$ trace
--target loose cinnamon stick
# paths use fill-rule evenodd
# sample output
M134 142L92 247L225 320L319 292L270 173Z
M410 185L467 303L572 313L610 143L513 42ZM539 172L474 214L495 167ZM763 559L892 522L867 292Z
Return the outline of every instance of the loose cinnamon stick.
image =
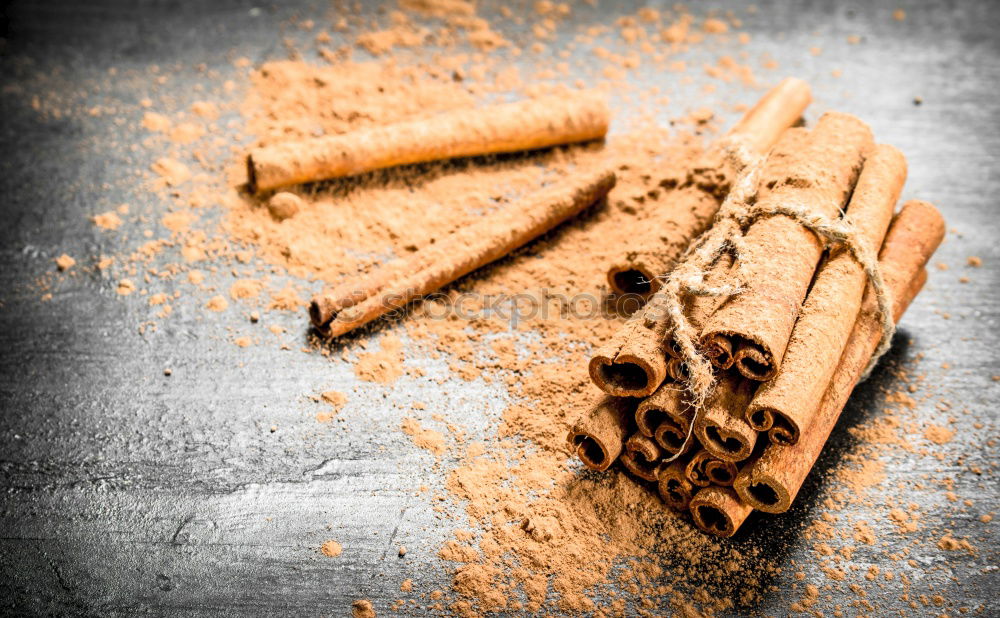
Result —
M823 396L818 410L796 444L790 446L770 445L757 457L742 468L734 485L744 501L763 511L780 514L789 508L817 459L854 387L859 380L882 336L876 300L869 285L860 312L837 368ZM909 201L891 223L880 253L879 264L886 285L893 297L893 319L897 322L926 279L925 265L943 238L945 230L942 216L931 204L919 201Z
M635 433L626 442L624 451L621 456L621 463L634 475L646 481L657 481L657 474L660 462L663 457L663 451L654 440L640 433Z
M621 396L645 397L654 392L666 378L669 372L667 354L675 354L671 339L671 328L666 296L658 292L616 332L612 338L595 352L589 363L589 370L592 381L606 393ZM793 128L785 131L769 155L761 173L762 183L769 184L787 176L787 159L795 157L802 149L809 134L805 129ZM706 296L688 299L686 310L690 322L698 326L704 323L715 310L723 298ZM732 262L730 255L722 255L706 276L706 283L714 285L724 282L730 270Z
M759 433L744 420L744 412L750 402L756 388L756 382L737 375L727 374L720 378L711 397L710 397L695 424L694 433L705 449L716 458L730 462L741 462L752 454Z
M737 469L734 463L716 458L708 451L703 449L696 452L688 463L685 469L686 478L696 486L705 487L711 484L722 486L732 486L737 474Z
M687 510L696 487L687 479L685 472L687 462L682 458L660 467L658 473L658 491L665 504L676 510Z
M811 92L807 82L788 77L764 95L725 136L710 148L692 170L690 182L706 193L706 199L699 202L693 227L679 233L689 241L702 232L711 221L737 172L728 151L737 147L753 157L764 154L773 146L784 130L795 124L811 101ZM650 239L632 246L626 256L609 268L607 277L610 288L618 294L634 294L647 298L659 289L662 276L666 274L685 249L687 243L665 244L654 228Z
M620 456L630 430L631 420L635 412L637 400L628 398L618 398L605 396L594 404L593 408L573 426L567 437L570 448L588 468L599 471L607 470Z
M860 309L867 278L862 266L844 246L833 249L819 269L797 319L780 369L774 377L760 387L746 412L746 419L756 430L768 429L772 443L784 445L794 444L808 425L837 366ZM844 218L854 229L854 240L874 257L881 245L906 178L906 160L898 150L889 145L879 145L866 159Z
M663 384L653 395L641 401L637 409L635 417L637 426L642 433L648 437L653 437L660 446L670 455L678 453L684 444L694 412L687 400L685 390L671 383Z
M313 324L321 334L330 337L338 336L365 324L390 311L404 306L419 296L430 293L468 273L507 254L580 212L604 196L616 184L613 171L603 169L577 175L535 193L473 224L459 230L431 246L420 250L408 260L391 264L359 282L352 282L324 291L313 298L309 311Z
M740 263L745 291L727 299L708 321L702 333L702 343L706 353L719 368L734 365L744 376L758 380L770 379L780 367L794 323L822 253L823 244L817 236L789 217L782 215L774 215L759 219L751 225L743 239ZM861 168L864 154L872 145L871 131L863 122L847 114L829 112L823 115L799 152L787 157L785 178L771 186L763 187L757 204L764 207L789 203L809 208L816 215L832 219L837 218L851 193Z
M248 186L252 193L295 184L351 175L394 166L451 158L538 149L556 145L602 138L608 130L610 112L603 98L591 92L568 96L554 96L469 110L454 111L428 118L289 143L281 143L253 149L247 157Z
M732 488L711 486L699 490L691 500L690 505L693 520L700 529L711 534L722 537L729 537L733 536L752 511L752 507L744 502L740 498Z

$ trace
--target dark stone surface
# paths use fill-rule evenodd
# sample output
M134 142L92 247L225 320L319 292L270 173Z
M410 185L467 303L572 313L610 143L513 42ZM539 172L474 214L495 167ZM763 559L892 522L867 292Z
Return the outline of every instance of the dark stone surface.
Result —
M92 270L74 277L51 277L54 256L112 254L142 242L138 223L111 237L95 229L87 218L123 202L155 213L132 170L148 167L150 154L128 148L142 138L137 105L149 83L148 65L176 69L167 90L195 99L184 87L199 62L227 76L237 56L257 61L284 56L281 36L307 37L280 25L294 15L332 24L337 12L325 3L293 3L253 10L249 2L104 2L15 3L6 6L0 93L0 425L0 605L5 614L131 615L135 614L346 615L352 599L369 597L384 615L408 576L422 593L448 586L448 573L435 554L454 523L437 518L429 497L442 485L443 469L400 434L394 403L418 399L454 413L474 436L496 422L505 394L494 384L402 379L392 388L356 381L349 365L268 345L240 351L228 339L233 316L206 316L194 300L179 301L173 318L141 334L136 327L151 316L147 306L117 299L113 281ZM752 55L768 53L780 62L780 73L800 76L814 84L817 99L809 118L830 107L857 114L871 124L879 140L897 145L909 157L910 177L903 197L928 199L941 207L952 231L934 261L951 265L949 270L932 269L929 285L909 312L885 367L854 393L843 426L859 426L880 413L883 389L900 387L889 367L904 364L926 375L934 396L919 403L916 415L925 422L955 417L958 432L941 461L901 452L888 461L886 486L954 476L956 494L974 505L951 504L938 487L912 494L924 511L919 537L897 536L878 503L841 514L841 523L867 519L889 548L910 554L890 567L913 578L913 595L927 594L928 583L948 600L947 607L909 609L898 582L868 592L876 612L956 613L961 605L997 615L997 542L993 526L977 519L998 510L996 470L998 348L1000 144L1000 11L994 1L903 4L908 18L901 24L890 18L894 3L761 2L757 14L744 16ZM779 517L755 516L734 543L763 549L787 566L770 584L787 588L797 569L822 582L799 524L815 515L829 471L855 439L838 430L792 513ZM336 429L317 429L308 395L332 388L352 392ZM977 545L976 556L942 553L930 541L949 529ZM122 111L89 120L84 115L41 113L30 105L34 95L44 110L103 104ZM695 88L671 82L674 115L695 104ZM769 592L760 612L785 615L796 595ZM275 316L270 320L288 327L293 350L304 337L302 316ZM336 538L347 550L335 561L318 556L317 547L327 538ZM433 378L447 376L446 361L410 358ZM857 597L834 591L816 606L828 613ZM599 22L602 8L579 7L571 20ZM678 80L639 69L634 80ZM969 255L982 256L983 268L965 267ZM727 101L725 86L707 102ZM405 560L395 556L400 543L410 548Z

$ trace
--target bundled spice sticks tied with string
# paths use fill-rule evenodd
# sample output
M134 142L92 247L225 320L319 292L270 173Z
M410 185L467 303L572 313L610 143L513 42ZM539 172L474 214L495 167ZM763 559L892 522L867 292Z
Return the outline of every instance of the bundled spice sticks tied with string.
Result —
M893 146L875 143L869 127L853 116L829 111L808 129L797 122L810 99L808 85L788 79L763 98L729 133L707 151L704 164L692 169L685 180L705 191L705 229L692 229L688 247L655 249L655 243L609 267L609 283L620 292L635 284L646 302L590 358L589 373L600 392L567 436L571 450L591 469L606 470L618 460L630 473L654 486L668 508L690 511L694 524L707 533L732 537L754 509L777 514L789 509L832 431L855 385L866 378L889 345L898 320L927 280L925 265L944 237L942 215L928 202L910 201L896 208L906 177L906 159Z

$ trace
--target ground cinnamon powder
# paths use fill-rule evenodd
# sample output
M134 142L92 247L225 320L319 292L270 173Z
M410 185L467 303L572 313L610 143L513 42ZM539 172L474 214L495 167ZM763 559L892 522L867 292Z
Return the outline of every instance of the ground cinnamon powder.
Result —
M155 155L143 182L167 210L142 220L125 205L94 216L95 227L127 248L115 256L94 256L91 268L108 274L127 303L140 298L161 312L190 293L204 310L246 321L247 310L295 312L306 330L305 298L322 288L409 253L580 166L610 162L619 180L607 200L510 256L450 285L436 300L421 302L400 319L383 321L336 347L315 340L304 350L353 364L356 377L389 387L404 374L420 376L404 359L425 356L447 358L454 377L503 383L511 400L487 437L467 442L460 431L436 432L404 412L398 430L438 457L448 493L443 511L463 527L438 552L452 573L452 590L431 595L436 607L469 616L492 610L593 611L597 616L671 610L686 617L749 607L769 594L772 582L787 568L822 574L803 588L791 581L797 609L809 611L828 601L834 586L857 586L857 609L873 614L864 586L899 585L907 602L922 603L912 587L907 555L887 555L879 544L885 535L907 532L838 518L847 504L872 506L871 492L905 494L914 487L885 488L884 457L902 448L914 452L952 440L949 428L914 423L915 396L930 398L925 383L900 369L900 380L916 390L889 393L885 413L849 431L854 444L834 470L815 516L805 522L801 535L815 544L813 565L789 565L754 543L720 541L698 532L685 517L664 508L654 489L616 471L594 476L573 464L564 438L573 421L600 395L585 373L588 354L620 326L626 313L606 299L606 269L635 238L649 233L666 208L681 223L698 197L677 184L721 126L720 113L655 86L640 90L628 81L629 72L648 65L689 84L697 78L706 94L727 83L755 86L759 79L737 50L750 42L734 13L647 9L575 28L569 49L554 51L552 33L570 27L566 18L581 8L554 2L534 2L534 14L499 9L502 18L528 25L526 38L505 38L471 3L458 0L404 0L374 27L360 16L297 25L314 37L317 60L302 61L303 52L291 46L288 60L234 62L238 74L215 91L179 108L163 97L140 100L136 121L150 135L140 146ZM289 189L296 207L277 209L239 189L245 146L326 135L473 106L482 101L560 93L569 96L582 87L601 87L626 104L606 143L558 148L542 152L411 166ZM971 542L937 531L922 544L938 552L973 552ZM161 221L162 232L120 239L122 219ZM687 51L728 45L703 72L689 70ZM322 394L329 406L308 422L328 422L344 402L343 396ZM533 75L508 63L506 54L532 54ZM875 572L847 567L854 553L880 563ZM577 50L598 60L596 70L568 64ZM952 494L953 478L930 479L923 488ZM884 510L899 508L904 524L920 514L901 499ZM185 282L184 292L161 296L161 281ZM280 327L272 327L270 343L290 349ZM370 601L353 604L354 616L374 616ZM442 317L458 300L469 318ZM535 310L530 318L510 312L514 301ZM665 243L675 241L668 226L655 229ZM146 77L154 85L167 75L158 67ZM221 289L209 283L229 273L233 279ZM405 579L400 591L427 594ZM762 91L748 89L741 101L750 104ZM511 302L492 302L500 294L519 296ZM448 423L454 410L433 410ZM46 100L38 113L52 113ZM765 71L778 65L767 57Z

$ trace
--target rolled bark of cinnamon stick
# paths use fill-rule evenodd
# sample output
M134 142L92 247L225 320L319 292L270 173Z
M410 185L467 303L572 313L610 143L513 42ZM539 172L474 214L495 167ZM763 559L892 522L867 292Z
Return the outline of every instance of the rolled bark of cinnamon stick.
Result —
M610 395L643 397L649 396L663 383L669 373L667 354L674 354L667 297L658 292L616 332L610 340L599 348L590 359L589 370L592 382ZM761 184L770 185L787 176L787 160L796 157L806 142L809 133L804 129L793 128L785 131L769 155L761 172ZM687 301L685 309L691 322L698 327L705 323L722 301L722 297L695 297ZM732 266L731 256L722 255L706 277L706 283L719 284L726 278Z
M686 478L693 484L700 487L705 487L712 484L723 486L732 486L738 472L734 463L717 458L708 451L703 449L696 452L688 463L685 469Z
M692 496L697 488L687 479L685 472L687 461L682 458L660 467L658 473L658 491L665 504L676 510L684 510L688 509Z
M819 269L797 319L780 368L774 378L762 384L746 412L746 420L757 430L768 430L772 443L783 445L795 444L818 407L824 391L837 367L859 312L866 283L866 275L863 268L846 247L834 247ZM906 177L906 160L898 150L888 145L878 145L866 159L843 220L854 229L854 241L874 257L882 243Z
M713 393L706 403L695 424L694 433L705 449L716 458L730 462L740 462L751 456L759 434L744 418L744 413L752 398L756 387L756 382L737 375L727 374L720 378Z
M570 448L588 468L599 471L607 470L620 456L624 448L625 441L629 434L638 400L605 396L594 404L593 408L574 425L567 437Z
M634 475L644 480L653 482L657 481L657 474L660 462L663 457L663 451L654 440L640 433L635 433L625 442L625 449L620 458L623 465Z
M692 406L687 401L686 391L671 383L666 383L659 388L656 393L641 401L636 410L636 423L641 433L652 438L670 455L677 454L684 444L694 413Z
M699 201L693 227L680 233L689 242L704 230L711 221L737 172L727 151L737 147L752 156L764 154L776 143L783 131L795 124L811 101L811 92L807 82L788 77L765 94L724 137L711 147L691 170L689 182L706 194L706 199ZM686 244L666 244L658 236L654 235L646 241L633 246L622 260L609 267L607 278L611 290L618 294L634 294L647 298L656 292L661 284L661 277L667 273L686 248Z
M732 488L711 486L700 489L690 501L690 508L694 522L703 531L721 537L729 537L733 536L753 510L751 506L744 502L740 498Z
M403 307L418 297L432 292L480 267L504 256L580 212L606 195L615 183L615 175L609 168L578 174L537 192L474 223L457 231L433 245L417 251L409 260L392 262L387 267L358 282L352 281L314 296L309 309L313 324L320 333L328 337L338 336L365 324L392 310Z
M772 513L781 513L789 508L821 452L845 405L879 343L882 333L877 303L872 290L868 285L862 307L836 370L826 389L816 413L796 444L788 446L772 444L742 468L734 485L742 499L755 508ZM879 264L885 283L893 297L893 319L897 322L926 280L925 265L944 237L945 229L941 215L930 203L910 200L892 221L879 255Z
M667 375L675 382L681 382L687 378L687 374L684 362L680 358L672 357L667 359Z
M705 322L714 312L724 299L720 296L702 295L693 295L684 299L684 311L692 328L700 331ZM704 278L704 285L708 287L715 287L728 283L730 279L733 265L733 255L727 252L720 255ZM679 358L679 351L673 341L672 332L668 329L668 339L664 349L672 357L668 362L668 374L676 380L687 379L686 367L681 363L675 363ZM676 373L682 377L674 377Z
M743 376L762 381L772 378L780 366L798 313L822 254L823 244L816 235L789 217L782 215L771 215L755 221L744 236L740 265L744 278L744 292L726 299L709 319L702 333L702 346L715 365L724 369L734 364ZM763 207L788 203L799 205L822 217L836 219L850 196L866 153L873 144L870 129L860 120L848 114L829 112L824 114L807 138L804 147L787 158L784 178L771 186L763 186L757 203Z
M248 188L255 193L295 184L352 175L400 165L452 158L539 149L562 144L600 139L606 134L611 114L603 97L595 93L588 92L570 96L553 96L468 110L452 111L425 119L399 123L347 133L261 147L251 150L247 157Z

